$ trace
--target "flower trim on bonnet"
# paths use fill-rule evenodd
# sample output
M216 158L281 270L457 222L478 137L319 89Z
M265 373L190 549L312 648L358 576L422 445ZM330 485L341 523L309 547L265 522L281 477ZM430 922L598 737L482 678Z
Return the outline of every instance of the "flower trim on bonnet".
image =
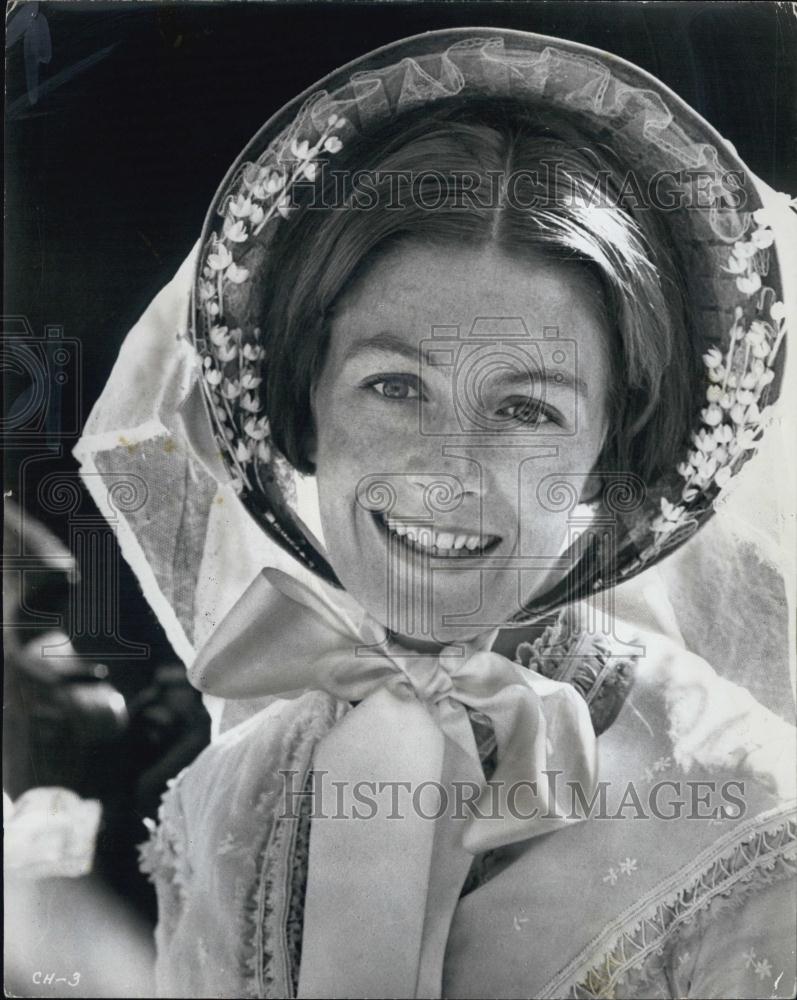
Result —
M772 209L759 209L752 214L755 225L747 239L734 242L725 271L736 275L736 288L749 299L745 306L736 306L726 354L713 346L702 356L708 385L706 392L707 407L701 410L701 428L692 434L693 448L676 470L684 480L680 504L674 504L665 497L661 497L661 515L650 525L655 534L654 551L658 551L676 530L694 521L694 514L706 508L698 506L700 498L710 494L715 507L723 501L723 492L743 463L745 453L755 449L771 416L770 410L760 408L767 387L775 377L774 365L786 331L784 303L774 299L774 293L762 281L768 270L768 250L774 242L774 233L768 221ZM789 202L790 207L797 207L795 199Z
M240 190L227 198L222 236L214 240L206 252L197 292L209 326L208 342L201 359L204 384L224 436L222 441L230 464L236 471L231 484L237 493L258 486L262 489L256 458L267 464L272 459L269 425L258 389L262 381L257 365L265 354L257 339L260 330L253 331L255 337L247 337L240 328L229 329L224 320L224 296L229 285L238 285L250 279L249 271L234 262L233 247L257 236L268 222L276 216L286 219L291 209L290 190L298 180L315 180L317 169L316 159L321 152L336 153L342 148L342 140L334 133L347 123L339 115L328 116L327 127L313 147L306 141L293 140L290 149L295 159L292 169L264 164L248 164L242 173Z

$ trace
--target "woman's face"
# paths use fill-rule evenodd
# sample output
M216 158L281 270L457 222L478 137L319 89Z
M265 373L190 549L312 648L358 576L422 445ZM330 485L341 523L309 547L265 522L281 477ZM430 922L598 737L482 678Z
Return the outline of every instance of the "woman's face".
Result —
M609 383L608 341L599 289L580 267L539 258L513 258L497 250L427 245L407 240L382 255L345 291L333 313L328 357L312 398L316 438L311 454L316 464L322 526L330 561L346 589L385 626L416 644L462 641L505 623L530 598L540 594L570 567L559 557L568 540L568 509L562 510L562 490L549 492L555 481L568 483L572 496L581 496L606 436Z

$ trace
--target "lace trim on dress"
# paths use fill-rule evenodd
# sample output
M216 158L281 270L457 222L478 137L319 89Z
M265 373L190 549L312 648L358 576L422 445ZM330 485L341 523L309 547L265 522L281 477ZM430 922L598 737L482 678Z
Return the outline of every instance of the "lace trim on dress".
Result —
M177 788L180 775L166 781L166 790L159 805L157 821L145 818L143 822L149 833L148 839L136 846L139 869L156 888L158 899L159 925L166 933L170 933L180 908L185 900L191 877L190 865L183 837L179 830L186 828L181 816Z
M344 704L329 697L318 695L326 701L326 710L320 710L315 700L309 713L299 718L286 737L282 769L295 775L294 788L303 790L291 811L272 809L274 819L272 829L258 860L259 878L246 904L251 933L247 962L248 975L252 996L270 998L296 997L300 957L312 804L311 783L312 755L317 742L337 720Z
M737 832L713 845L712 852L723 851L684 883L684 870L678 873L681 886L666 893L651 908L650 897L626 911L617 921L626 924L619 932L610 930L601 936L612 943L594 942L538 994L541 998L566 997L576 1000L612 1000L618 986L647 979L651 973L661 969L680 932L698 916L728 906L740 906L756 888L797 875L797 808L791 808L787 816L779 809L756 819L752 830L748 828L741 834ZM595 964L596 945L603 950L602 958ZM705 853L695 861L705 860Z

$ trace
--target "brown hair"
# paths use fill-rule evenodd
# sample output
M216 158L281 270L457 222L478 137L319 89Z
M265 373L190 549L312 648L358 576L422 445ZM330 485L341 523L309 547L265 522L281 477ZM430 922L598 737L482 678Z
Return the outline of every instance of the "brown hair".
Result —
M385 249L405 237L478 246L493 243L512 256L532 251L579 264L599 280L612 341L614 376L611 392L611 428L598 465L605 470L634 472L649 483L672 468L689 427L698 361L688 326L677 249L663 213L645 205L628 208L622 204L623 173L610 150L590 142L574 123L506 100L459 100L398 116L377 131L351 142L314 184L296 194L297 208L275 235L263 273L256 322L261 328L266 357L266 402L274 443L300 472L313 472L305 450L312 431L311 393L326 358L330 313L342 291Z

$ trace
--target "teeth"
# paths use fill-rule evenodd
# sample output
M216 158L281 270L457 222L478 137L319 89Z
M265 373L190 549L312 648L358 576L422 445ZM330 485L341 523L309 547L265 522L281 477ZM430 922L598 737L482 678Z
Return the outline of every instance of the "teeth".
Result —
M405 524L398 522L388 522L383 518L383 524L392 532L413 542L416 546L428 549L434 554L461 550L465 548L472 552L485 547L492 540L492 536L471 535L463 533L456 534L452 532L434 532L428 527Z

